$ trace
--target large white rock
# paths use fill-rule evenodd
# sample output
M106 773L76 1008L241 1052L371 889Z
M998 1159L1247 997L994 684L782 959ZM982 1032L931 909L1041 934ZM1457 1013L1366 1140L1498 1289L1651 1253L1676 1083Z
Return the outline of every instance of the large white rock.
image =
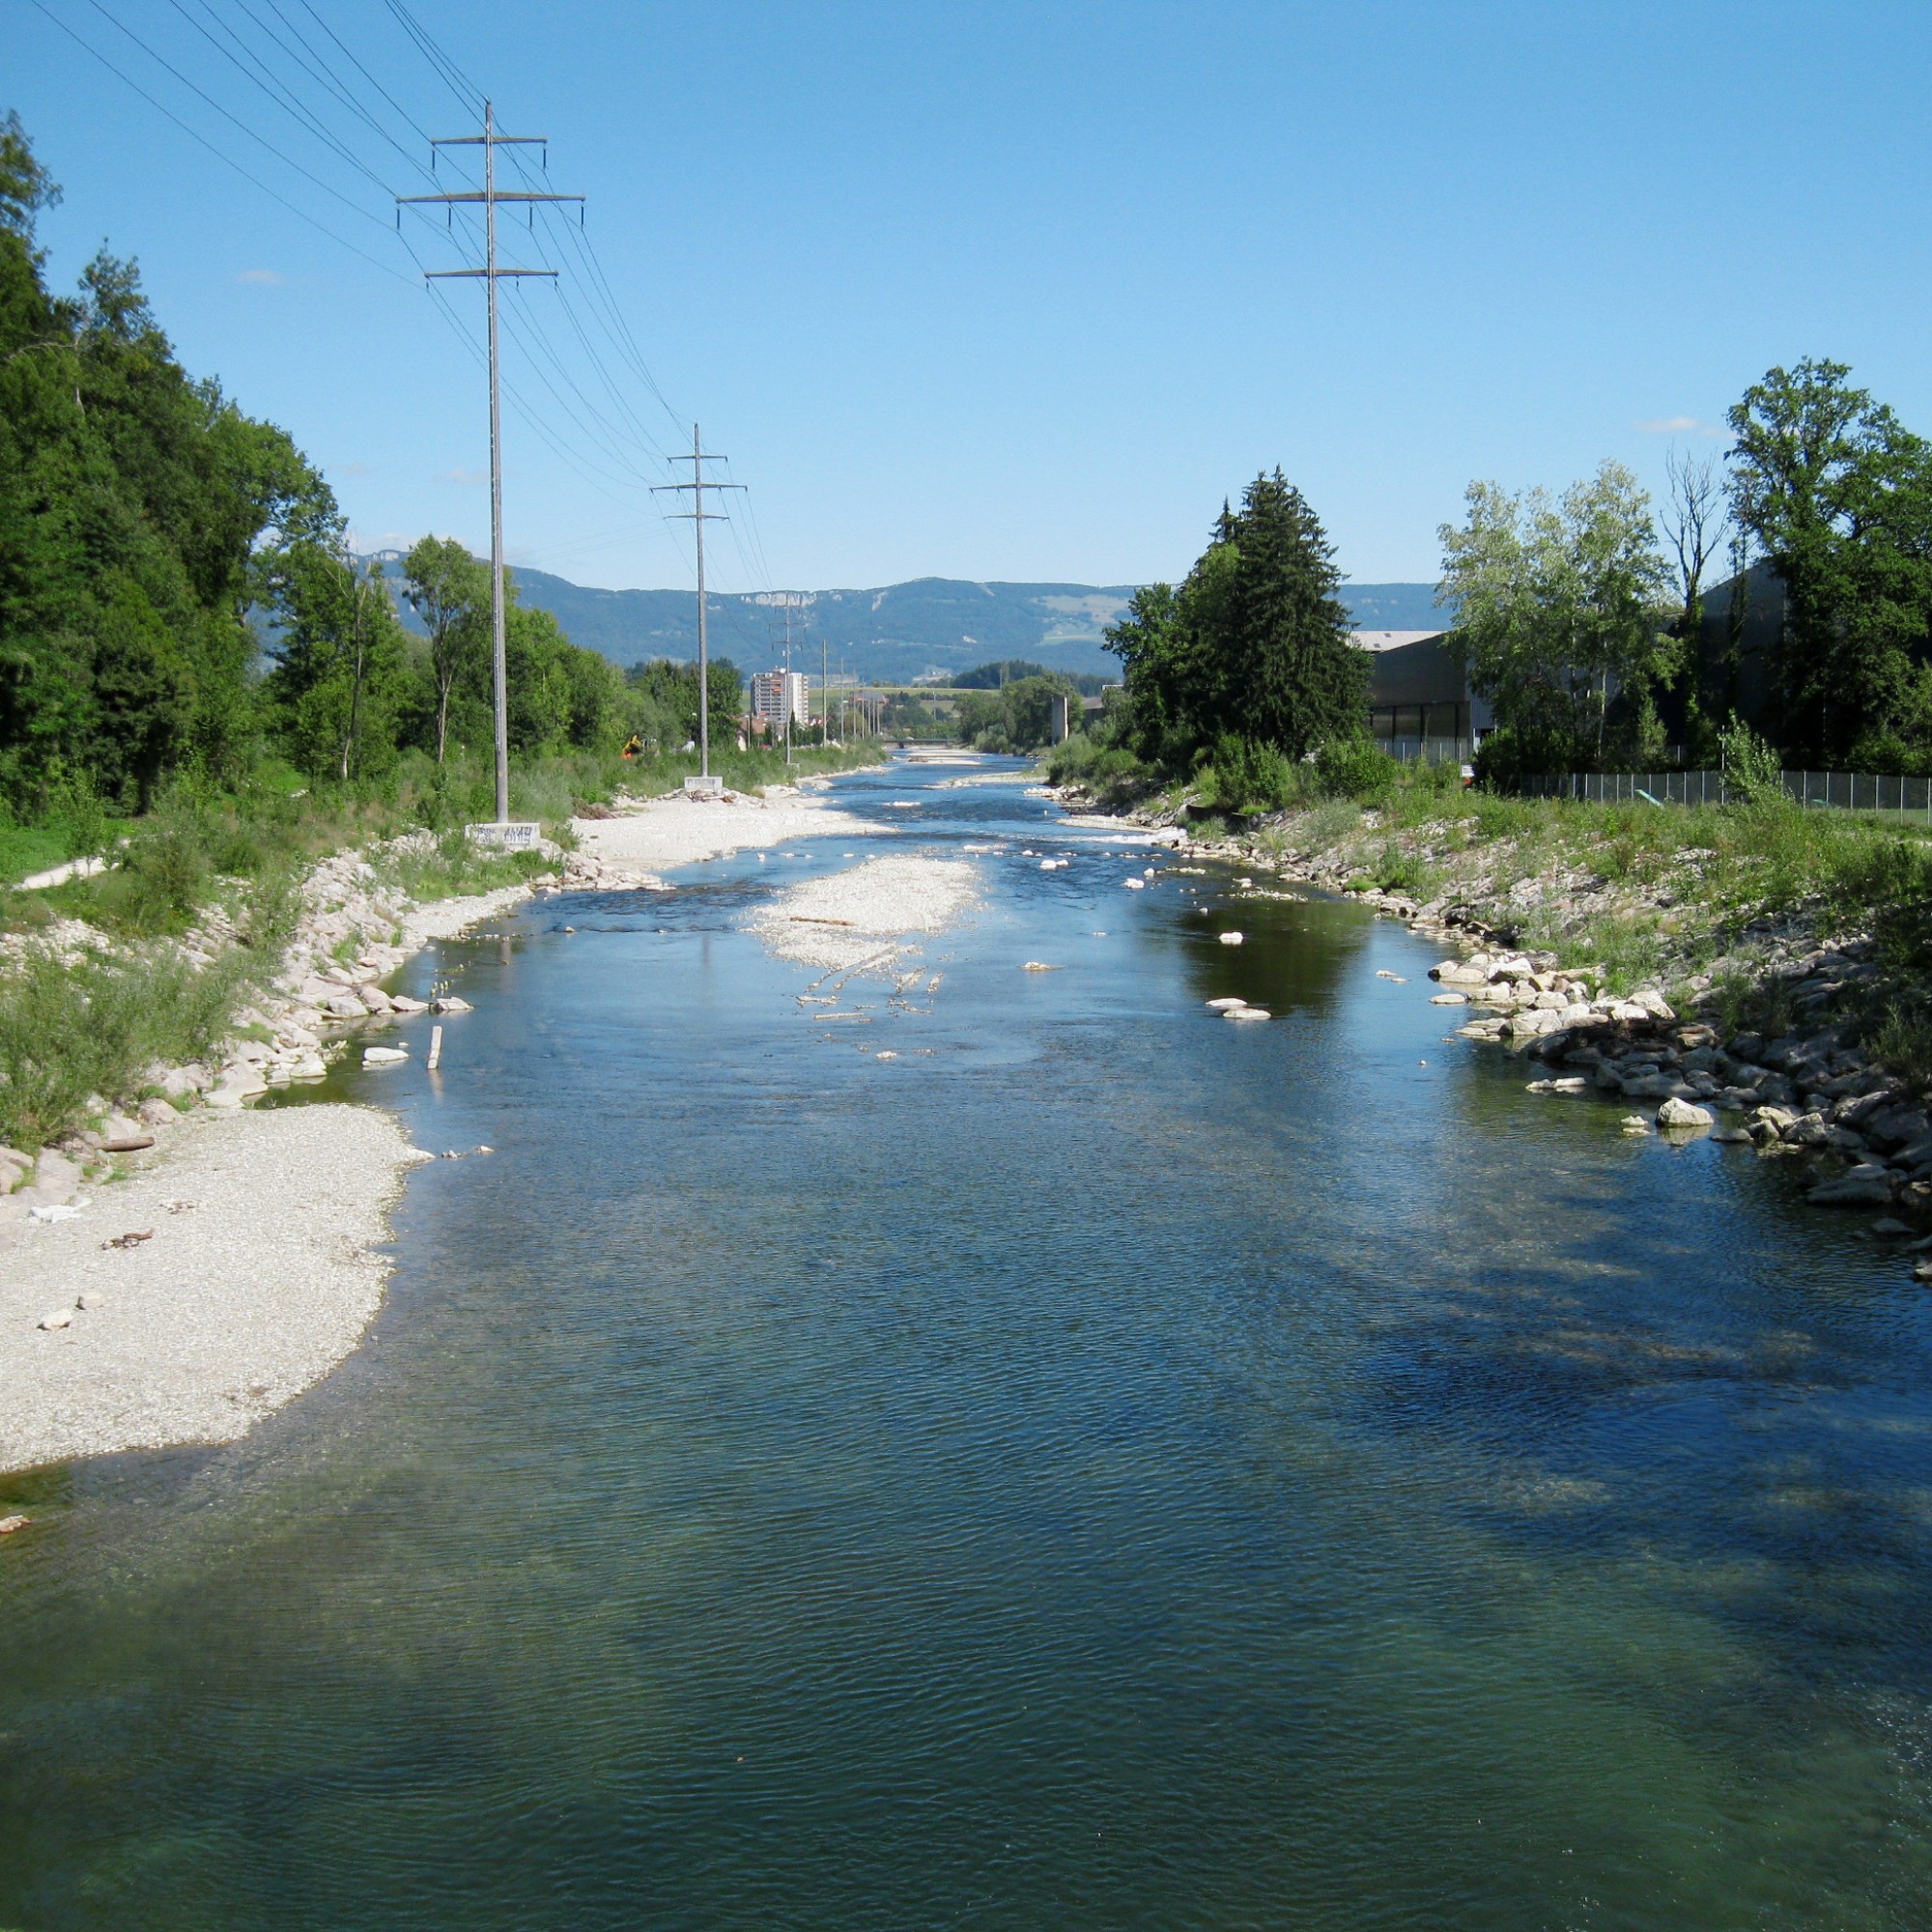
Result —
M362 1060L364 1065L391 1065L405 1062L409 1057L405 1049L384 1046L371 1046L364 1049Z
M1705 1127L1715 1125L1715 1117L1708 1109L1675 1096L1663 1100L1657 1110L1656 1121L1660 1127L1680 1129Z
M1225 946L1238 946L1244 943L1244 934L1238 931L1227 931L1219 934L1219 943Z

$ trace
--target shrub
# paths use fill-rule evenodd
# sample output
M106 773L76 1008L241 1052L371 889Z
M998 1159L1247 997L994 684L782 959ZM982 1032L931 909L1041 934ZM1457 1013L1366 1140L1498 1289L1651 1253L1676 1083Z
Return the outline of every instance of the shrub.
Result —
M232 965L197 973L182 960L157 956L111 962L90 957L72 965L36 948L0 989L0 1135L9 1145L31 1150L76 1122L88 1095L126 1096L140 1070L154 1060L185 1061L208 1052L223 1035L242 982Z
M1383 804L1394 791L1403 770L1398 761L1367 738L1327 741L1318 750L1315 760L1315 776L1320 789L1328 796L1352 798L1365 805Z
M1726 789L1747 807L1759 808L1783 804L1788 797L1783 788L1779 757L1774 746L1732 714L1729 724L1719 734L1719 755Z
M171 801L143 824L130 839L123 864L124 889L120 896L123 916L136 931L152 934L183 931L211 891L214 872L198 811L185 801Z
M1224 734L1214 746L1211 767L1212 801L1226 810L1246 813L1280 810L1288 803L1294 789L1294 774L1286 757L1275 747L1232 734Z
M1893 732L1866 732L1853 744L1847 754L1847 761L1854 772L1922 777L1932 773L1932 749L1909 744Z

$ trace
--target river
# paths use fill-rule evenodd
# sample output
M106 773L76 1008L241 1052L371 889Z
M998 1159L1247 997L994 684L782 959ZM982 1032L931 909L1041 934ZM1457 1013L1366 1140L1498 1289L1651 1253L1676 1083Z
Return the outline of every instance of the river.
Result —
M25 1932L618 1932L618 1928L1881 1928L1931 1923L1932 1300L1857 1216L1806 1208L1792 1163L1620 1134L1617 1107L1525 1094L1522 1062L1445 1037L1424 942L1346 903L1240 888L1075 827L1019 785L903 767L839 781L835 796L885 831L693 867L672 895L555 896L415 962L471 998L436 1083L414 1066L335 1084L395 1103L423 1146L496 1151L417 1170L396 1219L397 1274L372 1338L329 1379L234 1448L116 1458L7 1481L38 1528L0 1553L0 1925ZM798 1003L815 972L771 958L744 922L773 891L890 848L955 856L980 845L981 902L919 961L940 983L900 1002L855 982L847 1023ZM1267 1026L1221 1022L1203 1003L1229 994L1269 1006Z

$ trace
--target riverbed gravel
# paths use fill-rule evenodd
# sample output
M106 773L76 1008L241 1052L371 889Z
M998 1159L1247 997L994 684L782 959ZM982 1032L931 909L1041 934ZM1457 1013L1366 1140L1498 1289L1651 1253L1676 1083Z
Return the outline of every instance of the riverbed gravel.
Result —
M377 1251L408 1167L420 1158L394 1119L377 1110L334 1103L244 1114L200 1113L172 1130L165 1155L134 1155L128 1179L87 1184L72 1217L25 1227L8 1251L0 1296L0 1466L14 1470L84 1455L237 1439L265 1415L321 1378L355 1346L380 1305L390 1262Z
M775 955L804 964L838 970L874 964L885 970L923 937L942 932L959 918L978 895L980 874L972 864L911 853L885 856L803 883L779 895L750 923Z
M572 821L582 853L599 865L613 884L624 873L649 875L741 850L774 845L804 837L875 836L892 828L877 826L807 794L786 790L766 798L735 792L705 800L675 794L601 818L582 818Z

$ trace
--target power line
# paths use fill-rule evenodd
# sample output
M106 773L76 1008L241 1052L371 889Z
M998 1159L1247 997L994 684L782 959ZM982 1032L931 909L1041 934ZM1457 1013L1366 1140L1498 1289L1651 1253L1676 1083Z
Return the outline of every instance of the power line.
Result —
M308 0L301 0L304 9L369 83L423 141L430 138L418 123L395 99L347 44L343 43Z
M223 44L178 0L169 0L177 14L253 86L269 97L271 102L293 115L308 132L386 194L389 186L331 131L323 125L240 36L203 0L204 8L240 54Z
M43 0L32 0L37 9L62 32L164 117L240 176L311 227L390 277L408 285L410 278L344 237L269 185L179 116L55 14ZM323 187L327 185L271 147L277 157Z
M413 17L401 0L384 0L389 12L414 43L434 70L468 111L476 111L482 99L481 92L469 80Z
M238 128L280 160L355 213L375 223L380 219L367 209L355 202L280 150L198 86L163 56L150 46L106 9L100 0L89 0L90 5L154 61Z

